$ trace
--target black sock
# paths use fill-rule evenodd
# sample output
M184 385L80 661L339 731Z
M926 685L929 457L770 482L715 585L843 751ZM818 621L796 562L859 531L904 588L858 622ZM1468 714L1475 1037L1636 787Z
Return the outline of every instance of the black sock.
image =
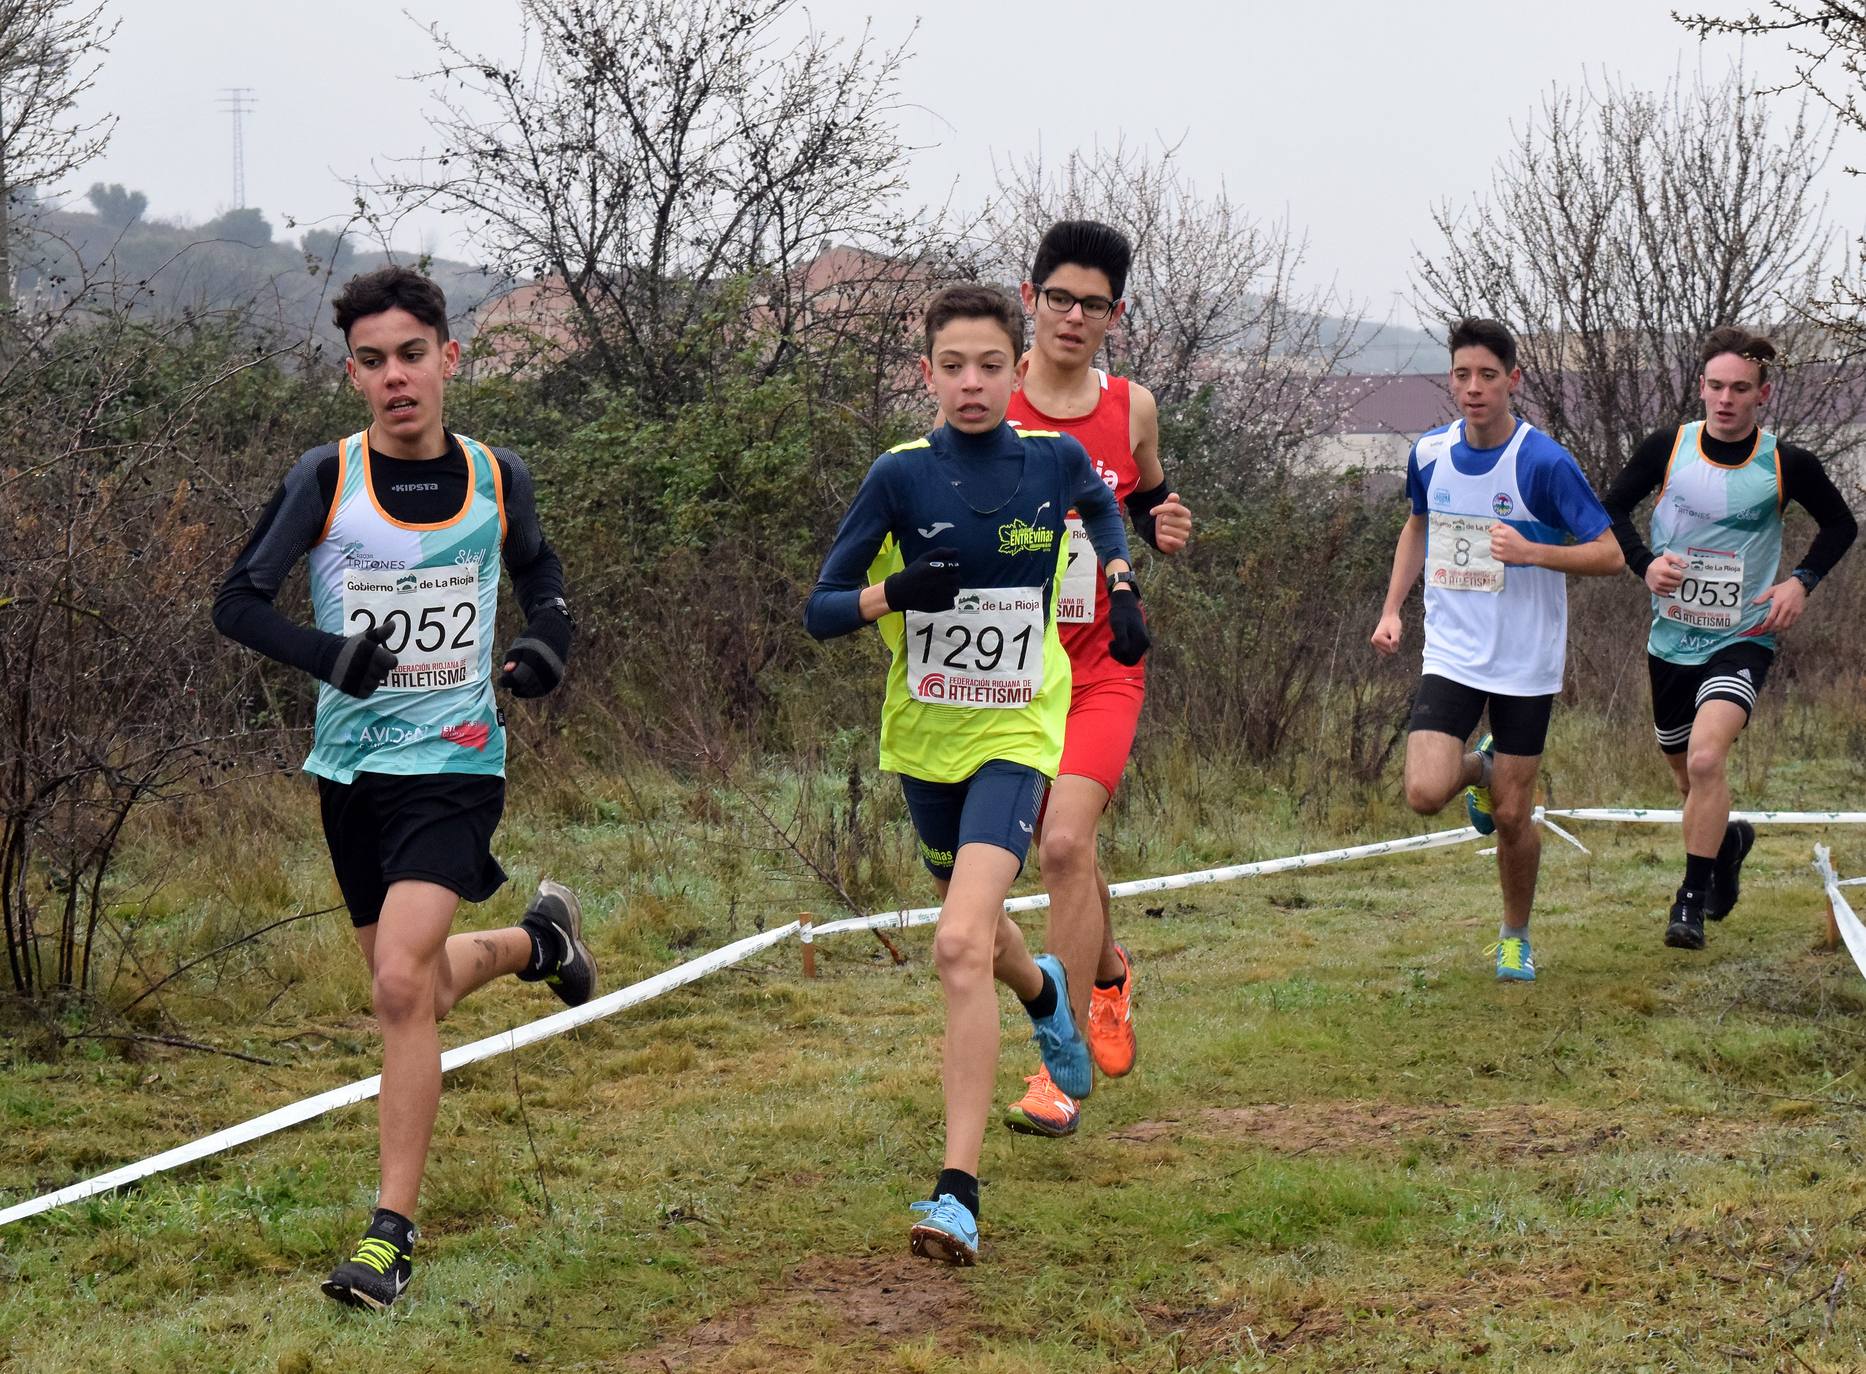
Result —
M392 1210L378 1207L374 1213L366 1235L380 1237L391 1242L403 1254L410 1254L419 1231L411 1220Z
M1684 880L1679 893L1692 892L1701 896L1708 893L1712 880L1716 858L1687 853Z
M933 1196L950 1195L967 1207L975 1219L979 1216L979 1181L975 1176L961 1170L947 1168L941 1170L933 1192Z
M1043 979L1043 986L1035 998L1023 1002L1025 1009L1033 1019L1041 1019L1054 1014L1057 1006L1057 988L1047 971L1039 969Z
M537 981L556 972L567 952L564 938L554 923L535 913L527 913L520 926L528 935L531 942L531 952L527 967L517 975L521 981Z
M1105 990L1117 990L1124 986L1126 979L1125 971L1110 980L1096 979L1093 984L1094 988Z

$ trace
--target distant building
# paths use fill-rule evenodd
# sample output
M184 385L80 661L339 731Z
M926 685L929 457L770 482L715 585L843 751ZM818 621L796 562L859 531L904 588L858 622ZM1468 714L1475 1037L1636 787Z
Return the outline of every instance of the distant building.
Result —
M1323 405L1335 415L1315 448L1315 464L1328 472L1355 470L1403 475L1412 444L1424 433L1457 417L1443 376L1436 374L1346 374L1330 380L1323 394Z

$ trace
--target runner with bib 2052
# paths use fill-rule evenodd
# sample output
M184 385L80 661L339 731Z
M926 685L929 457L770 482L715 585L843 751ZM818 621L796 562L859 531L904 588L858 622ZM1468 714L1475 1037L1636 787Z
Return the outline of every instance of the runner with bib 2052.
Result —
M348 343L347 375L370 406L369 428L305 454L288 473L218 592L213 621L227 637L321 680L308 772L317 777L326 844L371 982L384 1053L378 1106L381 1180L377 1208L358 1248L322 1285L327 1296L352 1306L384 1310L399 1296L412 1271L416 1208L442 1082L437 1024L463 997L502 974L545 983L573 1006L593 995L597 971L582 940L580 906L568 888L544 879L520 926L449 935L459 903L485 901L506 881L489 845L504 806L505 733L494 686L520 697L542 697L562 680L572 635L561 563L539 527L530 475L517 455L445 429L442 393L460 358L439 287L408 268L389 267L350 280L334 301L334 316ZM512 577L526 626L504 655L494 657L495 617L501 565ZM308 562L315 626L292 623L273 604L287 576L300 561Z

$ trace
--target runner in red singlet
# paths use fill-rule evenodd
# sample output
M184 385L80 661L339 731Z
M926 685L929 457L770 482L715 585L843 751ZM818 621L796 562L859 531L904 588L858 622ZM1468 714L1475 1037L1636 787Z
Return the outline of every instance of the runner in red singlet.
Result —
M1050 789L1041 825L1038 861L1052 899L1046 944L1068 971L1077 1025L1086 1013L1092 1056L1102 1073L1118 1078L1130 1071L1136 1054L1130 1007L1132 975L1126 951L1113 941L1107 884L1097 861L1097 828L1131 753L1144 691L1144 669L1119 665L1109 653L1108 591L1095 556L1072 513L1071 561L1059 596L1057 618L1063 644L1070 655L1074 685L1059 774ZM1098 474L1124 503L1138 532L1163 554L1183 550L1191 531L1191 515L1167 486L1159 455L1157 407L1147 388L1092 367L1109 328L1120 318L1132 248L1118 230L1092 221L1063 221L1045 233L1021 295L1035 322L1035 341L1006 417L1014 424L1069 433L1084 445ZM1023 1097L1006 1110L1006 1125L1027 1133L1058 1137L1075 1131L1080 1109L1039 1067Z

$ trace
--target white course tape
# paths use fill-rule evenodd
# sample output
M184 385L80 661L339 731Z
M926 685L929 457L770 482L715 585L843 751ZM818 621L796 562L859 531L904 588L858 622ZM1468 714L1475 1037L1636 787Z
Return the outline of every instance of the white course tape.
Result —
M1866 885L1866 877L1854 878L1839 880L1835 885L1839 887Z
M1235 880L1390 854L1440 848L1479 838L1478 831L1468 826L1452 830L1322 852L1114 884L1109 889L1112 896L1118 898ZM904 928L936 922L939 906L908 909L817 925L817 935L883 928ZM1010 913L1046 908L1050 901L1046 893L1007 900L1003 908Z
M1834 924L1840 928L1840 939L1844 939L1849 953L1860 968L1860 973L1866 974L1866 929L1855 916L1841 889L1846 886L1834 872L1834 861L1831 850L1823 843L1814 847L1814 871L1821 876L1821 885L1827 889L1827 898L1834 908Z
M1840 889L1844 884L1838 879L1831 862L1830 849L1824 845L1816 845L1814 852L1814 867L1821 877L1834 913L1836 926L1862 974L1866 976L1866 927L1854 913Z
M1683 822L1683 811L1676 809L1619 808L1547 808L1545 816L1577 820L1623 821L1645 823L1674 824ZM1866 824L1866 812L1820 811L1731 811L1730 819L1762 824L1808 825L1815 824Z
M376 1075L297 1102L171 1150L0 1211L0 1226L190 1163L377 1095L381 1077ZM444 1072L543 1040L653 998L785 940L799 929L796 921L738 941L584 1004L446 1051L441 1061Z
M926 907L810 925L793 922L740 940L590 1002L446 1051L441 1058L443 1072L527 1046L647 1001L797 935L809 943L817 936L888 927L904 928L936 922L940 908ZM378 1095L381 1078L376 1075L297 1102L157 1155L1 1210L0 1227L210 1156ZM1268 875L1372 857L1441 848L1480 838L1472 827L1461 828L1411 837L1112 885L1111 896L1126 897ZM1008 899L1007 913L1048 907L1047 894Z

